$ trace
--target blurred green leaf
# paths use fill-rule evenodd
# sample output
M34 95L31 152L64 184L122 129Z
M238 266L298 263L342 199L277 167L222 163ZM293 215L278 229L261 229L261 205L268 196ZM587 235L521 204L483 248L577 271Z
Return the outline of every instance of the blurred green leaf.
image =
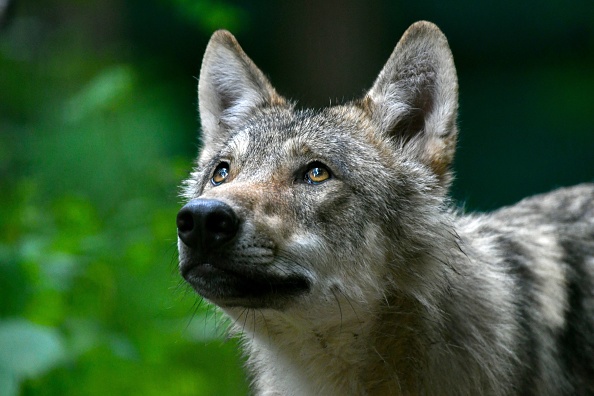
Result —
M7 396L17 396L19 389L19 384L17 378L11 373L5 370L0 367L0 394Z
M79 122L95 112L115 108L131 93L134 83L134 75L131 67L123 65L117 65L103 70L88 83L75 95L66 104L64 112L64 118L66 122L72 123Z
M214 0L173 0L172 2L179 8L183 16L195 22L205 31L209 34L218 29L226 29L236 33L244 29L248 21L248 16L246 12L238 6L223 2Z
M0 380L8 381L0 385L0 390L9 391L24 378L37 376L51 369L63 361L66 355L66 351L62 337L55 329L37 325L21 319L13 319L0 321L0 374Z

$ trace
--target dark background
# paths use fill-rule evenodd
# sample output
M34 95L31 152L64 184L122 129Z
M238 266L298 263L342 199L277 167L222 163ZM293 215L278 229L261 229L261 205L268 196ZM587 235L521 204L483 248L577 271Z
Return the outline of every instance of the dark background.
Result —
M224 320L180 281L177 271L175 216L180 204L177 185L186 177L197 150L198 123L196 89L201 58L210 34L217 28L231 29L245 49L282 94L299 100L301 106L321 106L357 97L368 89L406 27L420 18L436 22L448 37L458 70L460 86L460 142L455 164L457 176L452 192L458 204L469 210L489 210L538 192L594 179L594 4L591 0L522 2L512 1L327 1L101 0L22 0L9 4L0 0L2 14L0 34L0 395L225 395L247 393L235 340L224 339Z

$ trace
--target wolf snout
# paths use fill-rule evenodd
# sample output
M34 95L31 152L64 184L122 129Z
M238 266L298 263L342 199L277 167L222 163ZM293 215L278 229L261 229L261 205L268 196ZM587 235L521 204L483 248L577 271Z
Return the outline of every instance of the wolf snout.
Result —
M228 205L222 201L211 199L195 199L186 204L179 212L176 220L179 237L184 244L190 248L198 249L202 251L205 249L215 249L220 247L231 241L237 234L239 227L239 219L234 210Z

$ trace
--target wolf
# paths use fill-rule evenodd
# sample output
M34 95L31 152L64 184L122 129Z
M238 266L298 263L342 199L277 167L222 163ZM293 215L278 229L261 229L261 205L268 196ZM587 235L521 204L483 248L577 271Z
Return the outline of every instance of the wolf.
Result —
M240 337L256 395L594 395L594 184L588 183L536 196L488 214L464 214L448 197L457 133L458 83L452 55L444 34L432 23L421 21L412 25L402 37L369 91L360 99L318 110L302 109L278 94L228 31L215 31L205 51L198 86L203 145L194 169L182 188L186 203L176 216L180 273L200 296L219 307L230 319L230 333Z

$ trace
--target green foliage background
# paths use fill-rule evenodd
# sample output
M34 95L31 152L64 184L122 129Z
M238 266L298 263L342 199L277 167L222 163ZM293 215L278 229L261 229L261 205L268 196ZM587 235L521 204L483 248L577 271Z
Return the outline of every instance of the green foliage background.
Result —
M413 20L432 19L448 34L458 66L461 89L461 139L454 195L472 209L488 209L513 202L525 195L594 178L594 8L590 1L547 1L531 7L517 3L435 2L354 1L294 2L187 0L19 0L7 9L0 32L0 395L235 395L248 393L235 340L224 340L223 319L181 282L177 272L175 216L181 204L177 195L178 184L187 175L198 147L195 91L201 56L211 31L223 27L234 31L246 50L269 75L280 92L299 99L305 105L326 105L329 97L355 97L370 85L401 33Z

